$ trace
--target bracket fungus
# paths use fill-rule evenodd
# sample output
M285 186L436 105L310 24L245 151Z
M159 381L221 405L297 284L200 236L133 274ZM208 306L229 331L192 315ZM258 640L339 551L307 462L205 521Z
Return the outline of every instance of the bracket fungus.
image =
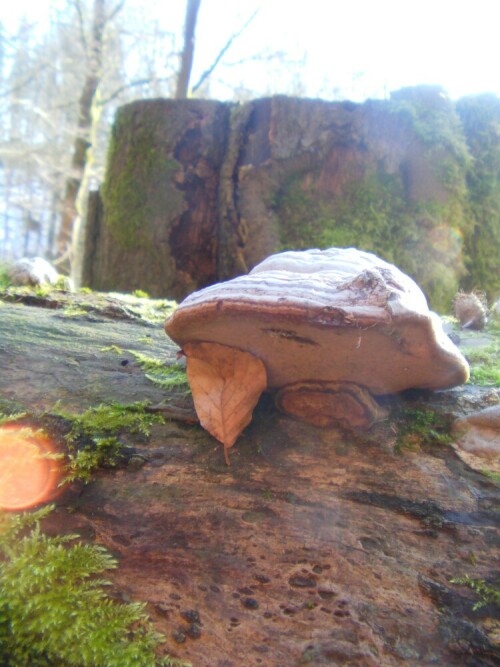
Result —
M373 397L413 388L439 389L452 387L468 381L468 363L444 332L439 317L429 309L424 295L416 283L397 268L372 254L352 248L331 248L326 250L288 251L267 258L246 275L196 291L184 300L165 324L166 332L183 350L187 358L187 370L196 410L202 426L223 443L228 463L228 450L248 423L261 392L266 389L274 393L277 408L318 426L330 426L335 423L366 430L385 413Z

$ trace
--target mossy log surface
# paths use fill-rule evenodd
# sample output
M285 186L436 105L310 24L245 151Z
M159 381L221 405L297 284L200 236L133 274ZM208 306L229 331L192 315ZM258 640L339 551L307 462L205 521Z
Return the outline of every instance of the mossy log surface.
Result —
M51 416L58 400L62 411L77 412L104 402L130 403L145 400L165 415L181 417L154 426L150 437L126 435L129 457L120 468L95 471L89 484L73 483L57 500L57 509L43 524L47 532L78 532L83 538L105 546L120 559L112 581L126 599L143 600L159 629L167 635L167 652L200 666L222 667L347 664L360 666L498 665L498 611L490 605L473 612L474 592L449 580L467 575L492 583L499 515L494 512L499 489L492 480L466 467L446 438L439 443L430 433L416 448L395 452L399 418L413 410L436 410L445 420L472 407L498 402L498 390L470 386L436 394L407 395L388 403L392 418L361 436L334 428L318 429L278 413L269 400L260 401L251 424L233 448L231 468L225 465L223 448L201 428L185 419L190 399L152 384L130 350L174 363L177 348L165 337L161 326L146 325L137 318L111 319L109 305L121 306L110 297L85 296L93 311L63 316L64 297L58 297L58 307L0 302L0 396L2 407L27 411L26 420L42 426L59 443L65 423Z

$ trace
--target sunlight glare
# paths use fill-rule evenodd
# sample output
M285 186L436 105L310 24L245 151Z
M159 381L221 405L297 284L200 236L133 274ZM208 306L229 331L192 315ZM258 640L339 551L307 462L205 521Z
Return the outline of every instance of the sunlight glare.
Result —
M47 501L54 497L60 476L60 466L56 450L47 437L39 431L34 430L28 427L12 426L1 426L0 431L0 508L8 510L15 510L26 509Z

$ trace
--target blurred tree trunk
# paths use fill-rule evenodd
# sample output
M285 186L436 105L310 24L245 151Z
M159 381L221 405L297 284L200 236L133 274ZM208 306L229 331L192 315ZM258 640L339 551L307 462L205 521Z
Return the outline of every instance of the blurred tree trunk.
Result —
M103 205L101 217L88 219L93 246L88 246L85 262L90 287L100 290L145 290L152 296L180 299L197 289L247 272L264 258L284 248L295 249L352 245L387 257L419 282L436 309L444 309L453 297L463 270L462 244L456 242L456 229L467 231L468 217L463 193L467 152L452 103L441 97L440 92L421 88L402 92L396 100L358 105L275 96L238 106L206 100L142 100L121 108L116 120L106 179L102 189ZM408 110L437 109L431 130L436 133L431 147L418 133L420 120L410 123ZM440 175L445 166L456 179L452 188ZM461 152L455 152L445 135L452 131Z
M93 121L93 106L102 75L102 70L104 35L107 21L105 13L106 0L94 0L90 42L87 46L87 68L84 85L79 98L79 111L76 138L74 142L71 169L66 181L61 220L58 238L58 250L60 257L60 263L67 267L70 262L72 232L78 214L77 203L88 159L88 151L91 145L90 140Z
M194 54L195 34L197 18L201 0L187 0L185 25L184 30L184 44L181 59L181 65L177 80L175 99L181 99L187 98Z

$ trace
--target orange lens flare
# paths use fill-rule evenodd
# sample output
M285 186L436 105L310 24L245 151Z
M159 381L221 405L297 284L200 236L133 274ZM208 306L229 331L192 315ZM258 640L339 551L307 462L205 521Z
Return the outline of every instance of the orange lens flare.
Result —
M56 451L49 439L40 432L27 427L11 426L2 426L0 430L0 508L8 510L17 510L26 509L47 501L54 497L60 477L60 464L56 458Z

